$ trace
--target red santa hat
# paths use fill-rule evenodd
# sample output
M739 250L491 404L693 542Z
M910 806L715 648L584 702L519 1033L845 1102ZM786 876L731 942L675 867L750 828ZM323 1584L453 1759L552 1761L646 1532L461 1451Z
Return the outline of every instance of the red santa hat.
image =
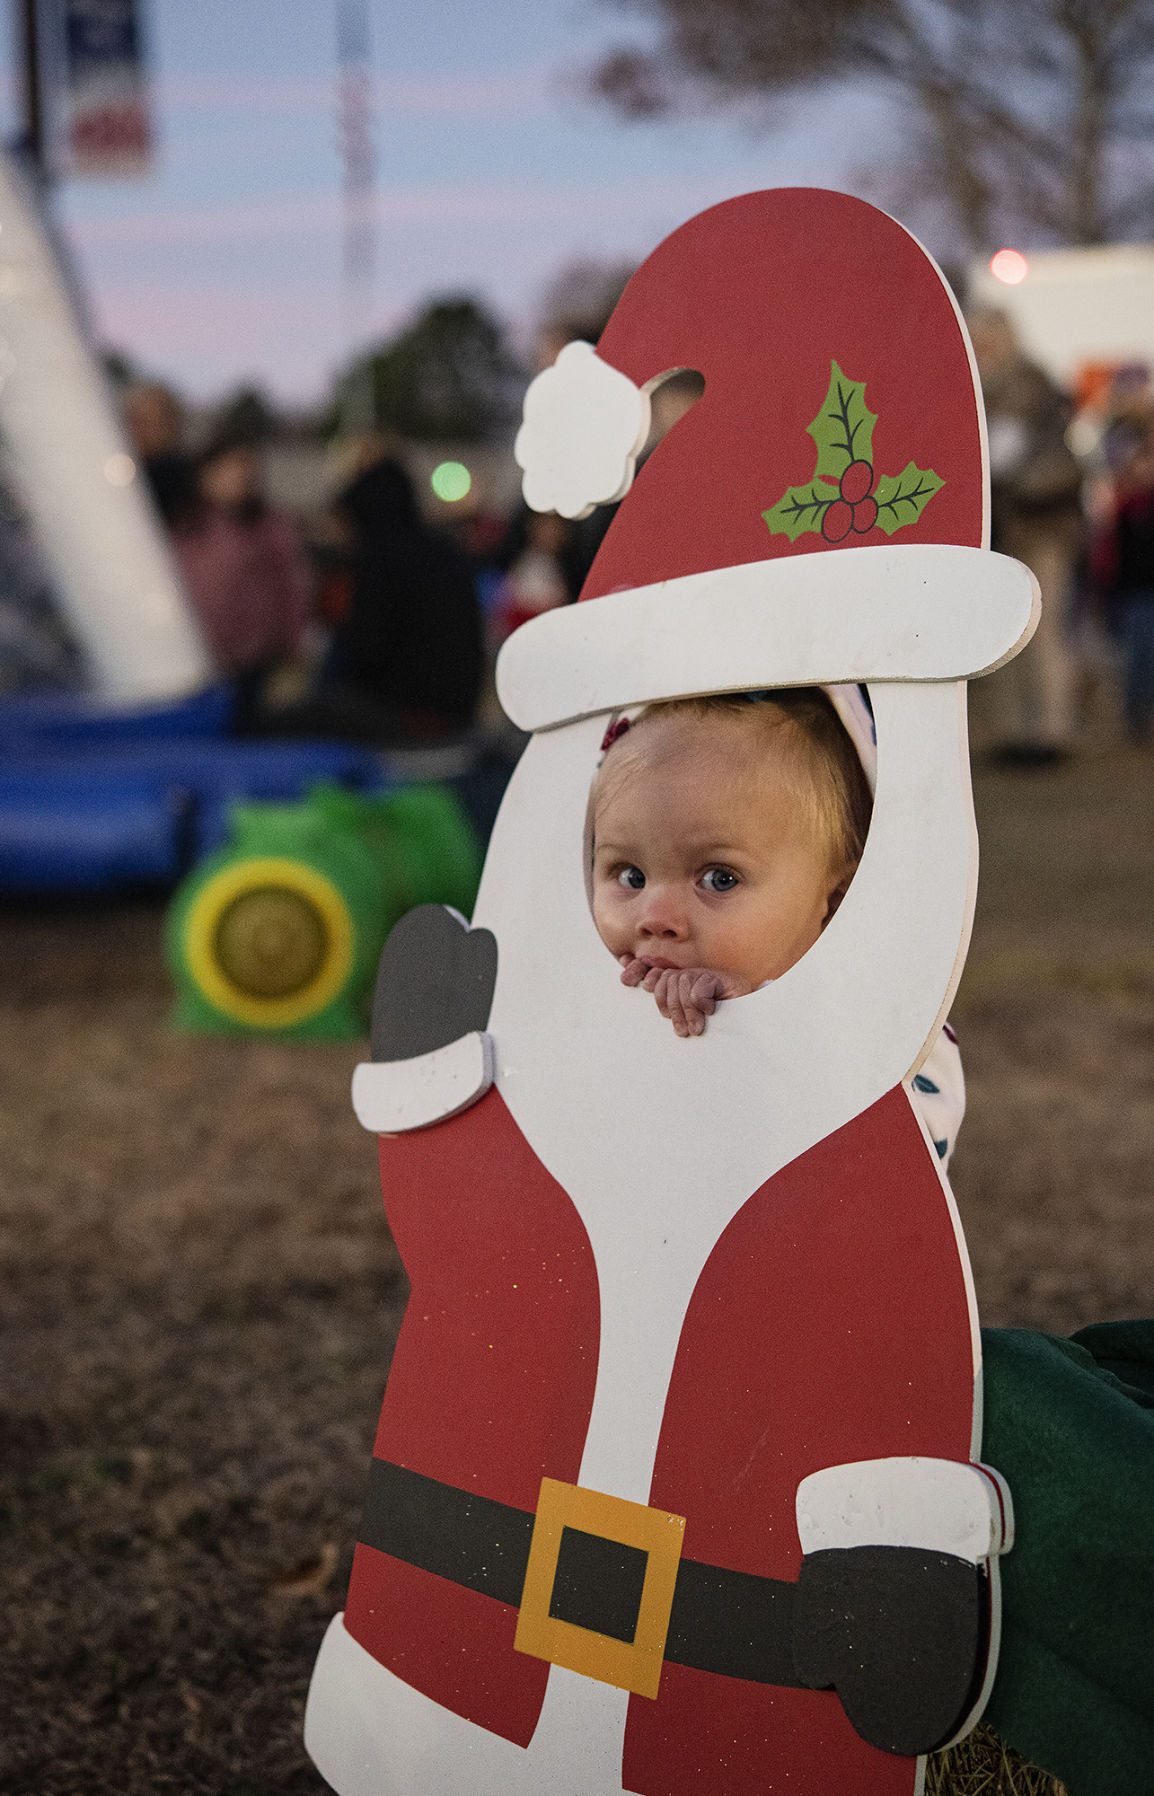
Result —
M1037 587L1027 569L989 551L984 420L972 353L955 302L934 262L901 225L861 201L830 191L795 189L748 194L695 216L660 245L631 279L597 347L571 343L529 389L516 449L529 505L573 518L629 494L609 528L577 606L546 613L512 635L501 654L497 681L506 711L526 729L689 693L886 679L959 679L989 671L1016 652L1037 621ZM651 392L684 368L704 376L704 393L657 446L634 480L635 463L649 431Z

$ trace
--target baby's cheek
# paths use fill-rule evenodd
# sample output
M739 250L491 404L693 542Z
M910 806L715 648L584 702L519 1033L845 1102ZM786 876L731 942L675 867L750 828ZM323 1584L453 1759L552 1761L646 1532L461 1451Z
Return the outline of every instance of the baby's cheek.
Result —
M611 896L602 888L594 888L593 919L599 936L604 944L614 953L618 952L622 931L620 905L614 903Z

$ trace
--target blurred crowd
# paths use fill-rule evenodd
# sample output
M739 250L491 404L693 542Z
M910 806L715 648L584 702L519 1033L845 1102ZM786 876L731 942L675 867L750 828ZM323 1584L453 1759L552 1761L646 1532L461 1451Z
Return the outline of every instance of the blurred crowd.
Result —
M609 506L576 523L516 505L505 513L471 502L435 507L403 444L377 432L343 443L327 501L297 514L269 498L263 436L251 418L226 415L207 425L193 448L181 404L165 386L140 381L121 394L126 430L218 672L234 693L234 728L242 733L335 735L392 749L455 742L500 719L491 684L494 657L506 635L541 612L576 600L614 511ZM1010 766L1041 767L1120 735L1148 742L1154 722L1154 394L1148 369L1136 366L1088 368L1075 394L1064 393L1022 350L1005 315L981 310L968 318L986 405L992 489L992 546L1030 565L1045 601L1038 633L1023 655L980 685L975 707L976 741L983 752ZM0 489L0 692L80 683L84 671L59 623L35 549L11 494ZM687 373L658 390L650 448L700 394L700 377Z
M975 688L980 740L992 758L1009 765L1042 766L1062 760L1080 747L1124 736L1135 742L1149 741L1154 717L1154 398L1149 369L1141 364L1085 368L1073 393L1064 392L1025 354L1005 313L984 309L968 318L986 408L991 484L991 547L1025 562L1037 576L1043 612L1034 638L1023 654Z
M577 524L517 507L507 516L470 505L433 518L401 444L375 431L342 443L335 459L329 498L295 512L269 498L265 442L250 421L227 416L201 427L199 447L191 448L188 421L175 394L158 383L130 384L120 396L126 433L218 675L233 691L233 727L238 733L334 735L387 748L434 745L460 739L495 715L491 667L503 636L537 611L576 598L609 518ZM14 485L0 476L0 693L82 685L84 669L59 619L35 541L24 523Z

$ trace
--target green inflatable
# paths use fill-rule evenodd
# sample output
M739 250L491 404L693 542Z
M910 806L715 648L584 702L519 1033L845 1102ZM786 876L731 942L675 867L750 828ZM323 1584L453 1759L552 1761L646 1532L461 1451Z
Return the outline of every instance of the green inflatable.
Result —
M373 980L385 936L402 914L420 903L445 903L469 915L476 893L481 857L471 826L453 795L442 786L417 786L368 796L321 784L303 801L290 804L237 804L229 844L199 865L177 890L167 918L167 952L178 993L173 1022L190 1030L331 1040L366 1034Z

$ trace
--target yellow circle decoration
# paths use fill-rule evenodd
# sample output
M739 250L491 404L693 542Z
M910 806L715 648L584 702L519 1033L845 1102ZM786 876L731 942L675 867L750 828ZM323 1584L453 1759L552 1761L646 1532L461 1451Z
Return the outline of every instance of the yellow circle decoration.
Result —
M353 965L356 929L347 903L332 880L301 862L279 857L256 857L227 866L207 880L192 901L183 929L186 966L204 997L227 1017L250 1026L272 1029L292 1026L320 1013L341 992Z

